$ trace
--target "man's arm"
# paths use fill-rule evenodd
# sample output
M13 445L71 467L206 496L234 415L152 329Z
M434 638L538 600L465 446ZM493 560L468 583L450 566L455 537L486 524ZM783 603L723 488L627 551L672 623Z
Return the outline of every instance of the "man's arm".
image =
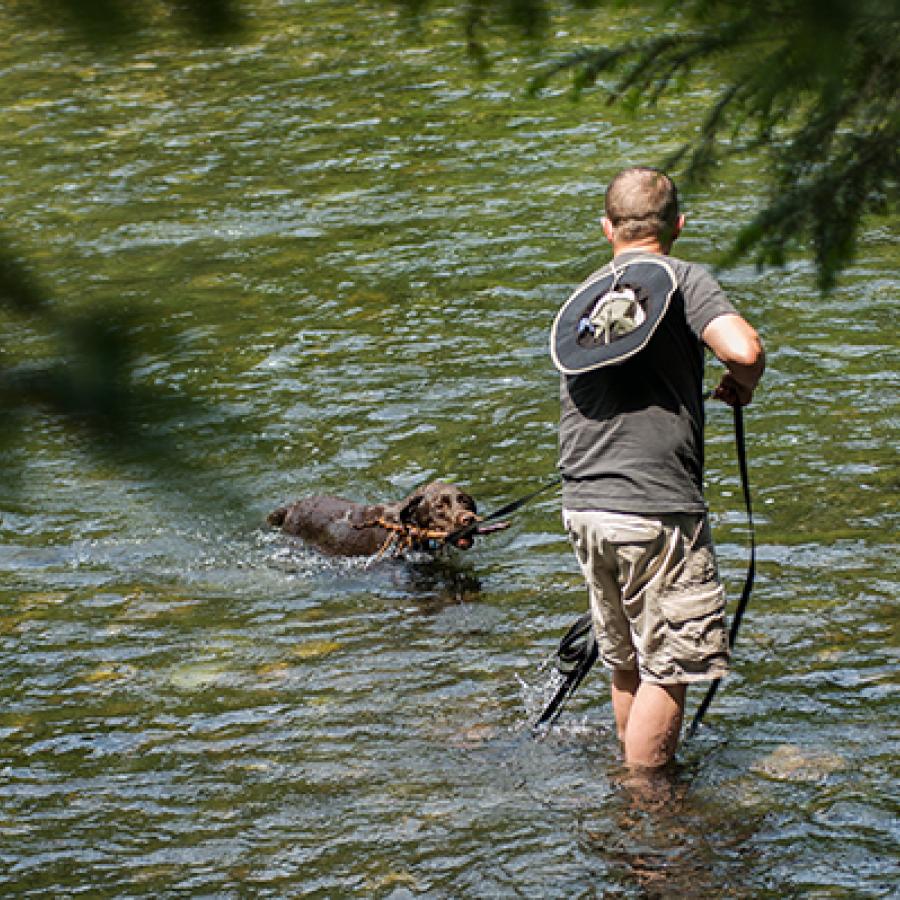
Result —
M712 395L732 406L748 404L765 368L765 353L758 334L752 326L740 316L735 314L726 314L714 318L703 331L702 340L728 369Z

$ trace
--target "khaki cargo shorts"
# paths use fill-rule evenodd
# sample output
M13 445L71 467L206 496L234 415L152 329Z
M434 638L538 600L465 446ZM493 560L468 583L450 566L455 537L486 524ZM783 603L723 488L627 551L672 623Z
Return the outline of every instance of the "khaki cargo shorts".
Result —
M719 579L707 516L694 514L648 516L601 511L563 510L563 520L586 581L602 660L609 669L638 669L642 680L652 683L672 684L720 678L727 673L729 653L724 612L724 591Z

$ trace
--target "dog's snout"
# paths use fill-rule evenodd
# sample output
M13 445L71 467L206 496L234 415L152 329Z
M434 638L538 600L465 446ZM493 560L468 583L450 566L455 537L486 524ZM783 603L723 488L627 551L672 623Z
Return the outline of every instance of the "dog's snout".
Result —
M478 516L473 512L468 510L464 510L459 514L458 519L461 526L466 526L478 520Z

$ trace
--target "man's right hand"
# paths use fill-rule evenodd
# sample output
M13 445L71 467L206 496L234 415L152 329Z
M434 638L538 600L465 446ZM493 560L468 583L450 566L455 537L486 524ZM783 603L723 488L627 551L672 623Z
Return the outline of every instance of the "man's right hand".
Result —
M751 401L753 394L753 390L740 383L730 372L726 372L723 376L719 384L714 390L712 394L713 398L721 400L732 407L748 405Z

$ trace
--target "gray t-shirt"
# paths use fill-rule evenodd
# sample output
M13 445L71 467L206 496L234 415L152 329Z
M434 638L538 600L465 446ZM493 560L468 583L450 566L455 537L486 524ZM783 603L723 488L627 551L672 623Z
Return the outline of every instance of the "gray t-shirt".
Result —
M661 257L673 268L678 284L667 311L650 342L630 360L580 375L561 377L560 470L563 477L563 507L571 509L595 509L648 514L679 512L699 513L707 510L703 495L704 430L703 385L704 346L700 337L708 324L717 316L736 312L715 279L701 266L670 257ZM629 251L616 256L616 263L624 262L639 251Z

